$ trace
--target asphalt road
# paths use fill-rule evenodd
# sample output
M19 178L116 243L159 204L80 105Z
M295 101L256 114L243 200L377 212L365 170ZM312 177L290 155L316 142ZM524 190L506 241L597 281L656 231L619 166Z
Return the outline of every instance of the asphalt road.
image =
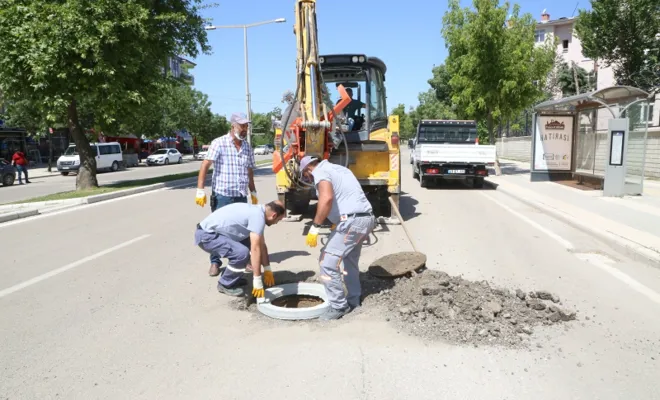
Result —
M428 255L428 267L512 288L551 290L578 311L578 321L569 329L546 327L534 332L541 348L510 350L488 347L466 347L426 341L397 332L382 315L354 314L333 323L284 323L230 308L229 300L215 290L216 279L207 276L208 256L192 244L195 224L210 212L195 206L193 187L158 191L1 225L2 259L0 285L0 394L9 399L379 399L660 399L658 372L660 360L660 270L631 261L591 238L494 190L473 190L455 186L424 190L412 180L409 165L404 162L402 211L421 251ZM304 247L304 221L268 227L266 235L276 276L286 269L307 277L317 271L318 250ZM362 250L361 266L364 270L372 260L396 249L408 250L401 226L389 226L376 234L378 241ZM273 177L264 169L256 179L261 202L275 198ZM610 269L584 253L613 259Z
M75 190L76 175L72 174L68 176L57 175L31 179L32 184L26 185L18 185L17 181L13 186L7 187L0 186L0 204L5 204L60 192ZM200 165L200 161L194 160L184 160L182 164L173 164L165 166L147 166L143 162L139 166L116 172L99 172L97 176L98 182L102 185L121 181L130 180L151 178L166 175L190 172L199 170ZM258 160L272 159L272 155L257 155L254 159Z

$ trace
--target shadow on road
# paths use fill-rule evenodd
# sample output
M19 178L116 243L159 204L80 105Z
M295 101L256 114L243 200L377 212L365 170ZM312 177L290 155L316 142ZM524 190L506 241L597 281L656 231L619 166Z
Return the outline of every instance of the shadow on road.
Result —
M317 274L313 271L302 271L295 273L290 271L282 270L273 270L273 273L276 284L282 284L291 283L304 282Z
M483 188L474 188L471 186L471 182L465 182L461 180L438 180L434 182L433 181L429 182L426 189L433 190L441 190L445 191L452 190L474 190L481 191L496 190L489 183L485 183Z
M400 195L399 204L399 210L401 214L405 221L408 221L422 214L416 211L416 205L420 202L412 197L406 192L402 191Z
M280 263L290 258L301 256L308 256L311 254L306 251L300 251L295 250L291 251L286 251L276 252L268 255L271 262Z

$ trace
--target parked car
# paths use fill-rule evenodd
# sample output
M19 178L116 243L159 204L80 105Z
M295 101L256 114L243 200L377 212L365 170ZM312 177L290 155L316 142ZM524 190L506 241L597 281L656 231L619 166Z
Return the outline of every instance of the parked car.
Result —
M167 165L171 163L182 163L182 155L177 149L173 148L164 148L156 151L147 157L147 165L156 165L160 164L163 165Z
M265 145L269 152L270 153L272 154L275 150L273 145L271 144L267 144Z
M270 152L268 148L264 145L261 145L254 148L254 154L257 155L265 155L270 154Z
M197 158L200 159L205 159L207 155L208 151L209 150L203 150L197 153Z
M3 186L10 186L14 184L15 178L15 167L8 162L4 160L0 160L0 172Z
M92 153L95 157L96 165L97 170L104 170L117 171L123 162L122 150L120 144L115 141L110 143L94 143L90 144ZM66 176L71 172L77 172L80 167L80 159L76 145L71 144L67 149L62 156L59 157L56 164L58 170L61 174Z

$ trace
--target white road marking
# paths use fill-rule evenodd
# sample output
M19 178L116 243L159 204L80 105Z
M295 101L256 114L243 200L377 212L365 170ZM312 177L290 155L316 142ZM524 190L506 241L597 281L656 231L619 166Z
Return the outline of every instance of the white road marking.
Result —
M0 298L2 298L16 292L50 278L77 267L83 264L130 245L151 236L150 234L143 235L115 246L102 251L79 260L59 268L33 278L13 286L0 291Z
M608 257L596 254L578 253L573 253L577 258L593 265L608 273L634 290L644 295L658 304L660 304L660 294L639 282L612 265L614 261ZM568 250L572 250L574 247L570 242L511 208L485 193L478 192L486 197L491 201L547 235L555 240Z
M556 241L568 250L574 249L572 243L553 232L545 228L536 222L532 220L520 213L512 209L506 205L497 200L491 196L483 192L477 192L486 197L492 202L496 204L527 223L542 232Z
M598 267L629 286L631 288L639 293L644 295L656 303L660 305L660 294L649 288L613 266L614 261L601 255L593 254L580 253L574 255L581 260L586 261L593 265Z

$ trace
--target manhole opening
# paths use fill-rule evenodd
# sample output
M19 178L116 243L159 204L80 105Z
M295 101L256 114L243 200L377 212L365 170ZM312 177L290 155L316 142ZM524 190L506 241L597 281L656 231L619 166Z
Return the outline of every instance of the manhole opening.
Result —
M316 306L322 304L323 300L319 297L311 295L292 294L294 295L289 295L280 297L272 301L271 304L278 307L289 308L308 308Z

